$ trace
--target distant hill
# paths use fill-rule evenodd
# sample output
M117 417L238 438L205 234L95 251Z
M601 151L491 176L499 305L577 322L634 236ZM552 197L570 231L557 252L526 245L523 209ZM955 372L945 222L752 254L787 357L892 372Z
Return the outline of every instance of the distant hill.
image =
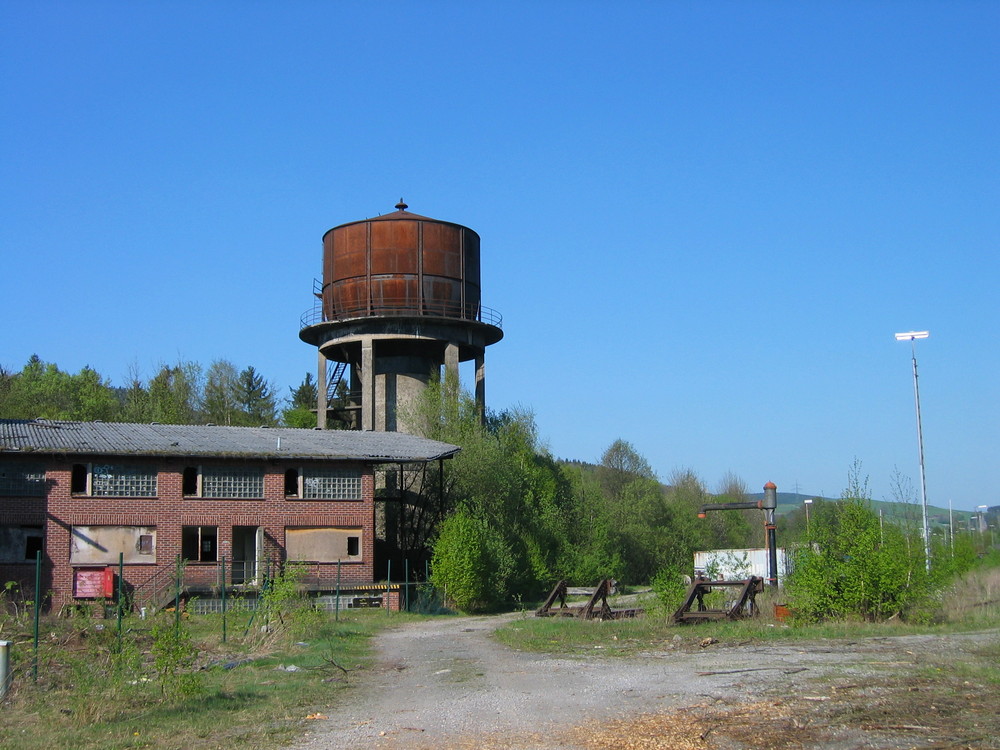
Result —
M919 528L922 522L920 502L910 503L872 500L871 504L876 513L881 511L884 519L899 524L908 524ZM829 498L816 495L786 492L778 492L776 514L780 517L803 509L805 499L813 499L836 503L840 498ZM949 512L947 507L930 506L928 508L929 527L947 529L949 522ZM976 514L972 511L952 510L956 530L966 529L970 528L970 519ZM577 460L557 459L558 461L583 467L587 471L596 471L599 467L593 463ZM763 492L748 494L747 499L757 502L763 499ZM663 484L664 489L669 489L669 485Z
M897 523L908 522L920 527L922 520L922 511L919 503L911 503L871 500L871 506L876 512L880 511L885 519ZM811 498L836 503L840 498L828 498L807 494L778 492L776 515L782 516L804 508L804 500ZM949 522L949 509L928 505L928 520L932 529L937 526L947 529ZM970 520L975 514L971 511L952 510L956 529L968 528ZM756 501L763 500L763 493L755 493L749 496Z

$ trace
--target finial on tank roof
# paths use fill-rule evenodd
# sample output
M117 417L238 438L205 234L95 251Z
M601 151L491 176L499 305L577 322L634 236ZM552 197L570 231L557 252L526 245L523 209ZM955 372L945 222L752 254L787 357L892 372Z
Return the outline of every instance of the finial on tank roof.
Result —
M407 210L408 206L405 202L404 203L402 198L400 198L400 202L395 205L395 208L401 211Z

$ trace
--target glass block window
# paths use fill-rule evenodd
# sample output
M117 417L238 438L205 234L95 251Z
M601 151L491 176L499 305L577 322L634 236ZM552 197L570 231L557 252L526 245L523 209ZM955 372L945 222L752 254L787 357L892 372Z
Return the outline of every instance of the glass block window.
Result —
M227 498L260 499L264 498L264 472L262 467L202 467L202 487L201 496L207 498Z
M151 466L109 465L93 465L92 470L92 477L91 494L95 496L126 497L155 497L157 493L157 470Z
M45 496L45 469L41 464L19 463L2 463L0 467L0 496Z
M360 500L362 496L361 487L361 472L357 470L348 470L307 468L302 471L303 499L327 499Z

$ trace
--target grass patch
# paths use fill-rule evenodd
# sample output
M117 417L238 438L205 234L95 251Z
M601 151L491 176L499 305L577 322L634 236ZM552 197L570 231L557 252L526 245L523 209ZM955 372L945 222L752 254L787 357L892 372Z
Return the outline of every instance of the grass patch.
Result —
M172 626L173 615L165 613L151 621L129 618L120 650L114 623L81 620L47 622L36 683L31 678L31 640L22 633L4 632L2 637L16 641L13 651L15 674L0 731L0 747L28 750L57 747L116 750L127 748L266 748L285 743L301 732L310 715L327 709L350 684L355 674L370 664L370 637L380 630L418 617L375 610L350 610L335 616L310 610L303 613L309 633L303 633L303 620L291 612L267 629L245 628L249 616L230 617L227 644L221 642L221 620L212 614L183 620L195 658L190 665L181 653L176 664L193 680L170 684L161 662L174 654L156 643L154 630Z
M981 623L952 623L937 625L914 625L893 621L885 623L872 623L857 621L840 621L817 624L785 624L765 616L744 620L711 622L694 625L676 625L665 616L651 613L636 619L601 621L551 617L540 618L529 615L512 621L496 631L496 638L507 646L522 651L571 655L603 653L610 656L633 656L639 653L669 649L698 649L705 638L715 639L723 645L744 645L769 642L795 640L849 639L960 632Z

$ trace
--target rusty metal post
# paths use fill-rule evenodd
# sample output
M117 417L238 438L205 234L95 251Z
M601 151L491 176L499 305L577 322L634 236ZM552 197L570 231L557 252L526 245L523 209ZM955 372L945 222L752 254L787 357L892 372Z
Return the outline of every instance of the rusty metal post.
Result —
M772 482L768 481L764 486L764 498L761 506L765 513L765 523L769 563L769 585L775 589L778 585L778 578L777 555L775 513L777 505L777 486Z

